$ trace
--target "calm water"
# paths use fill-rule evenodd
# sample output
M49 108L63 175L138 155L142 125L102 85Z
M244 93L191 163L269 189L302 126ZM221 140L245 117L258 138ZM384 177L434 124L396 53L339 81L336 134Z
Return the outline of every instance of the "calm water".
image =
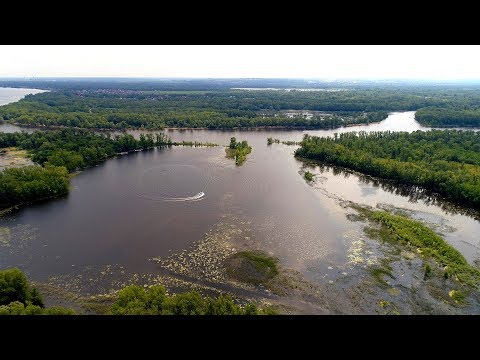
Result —
M45 92L46 90L33 89L17 88L0 88L0 105L4 105L13 102L15 102L21 99L25 96L29 94L35 94Z
M360 231L359 224L346 219L347 210L340 203L345 200L376 206L390 205L412 211L413 216L435 224L450 242L472 262L480 256L480 223L475 213L428 195L418 199L418 194L383 184L360 175L329 167L316 167L313 171L319 175L316 186L309 186L299 173L304 165L292 156L296 147L275 144L267 146L266 137L300 141L306 131L239 131L166 131L175 140L211 141L226 146L232 136L249 142L254 148L244 166L238 167L225 157L224 147L208 148L179 147L140 152L110 160L99 166L84 171L72 179L72 189L67 197L28 207L0 219L0 259L0 267L19 266L37 280L71 272L75 269L116 264L133 273L154 272L156 267L150 258L167 256L192 245L228 214L234 214L243 222L251 224L248 240L253 240L257 248L271 252L280 258L282 265L301 271L308 278L319 283L329 280L319 276L331 264L341 265L347 263L350 243ZM346 131L404 131L425 130L414 119L414 112L393 113L382 123L325 131L307 131L311 135L327 136ZM206 194L198 201L165 201L170 198L188 198L202 191ZM0 125L0 131L19 131L19 127Z

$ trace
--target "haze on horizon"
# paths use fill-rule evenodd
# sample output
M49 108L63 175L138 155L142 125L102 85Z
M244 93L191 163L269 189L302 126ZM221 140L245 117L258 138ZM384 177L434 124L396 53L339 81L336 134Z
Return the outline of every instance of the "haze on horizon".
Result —
M480 79L480 46L476 45L298 45L0 45L0 77L141 77L164 78L296 78L333 79L408 79L447 80Z

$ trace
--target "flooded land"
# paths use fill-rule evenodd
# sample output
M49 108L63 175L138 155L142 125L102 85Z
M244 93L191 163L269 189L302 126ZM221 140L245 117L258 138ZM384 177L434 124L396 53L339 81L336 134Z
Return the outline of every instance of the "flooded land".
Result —
M241 302L252 301L276 306L281 313L302 314L449 314L480 313L478 292L459 287L452 279L446 279L433 271L432 276L426 276L425 263L418 252L407 246L382 239L379 227L361 214L361 208L380 209L402 214L419 221L441 236L464 256L471 266L480 264L480 214L474 209L450 202L437 194L414 188L402 187L349 170L296 159L292 154L297 147L278 143L267 145L267 137L288 141L301 141L304 134L326 136L349 131L403 131L428 130L415 121L414 112L391 113L387 119L379 123L328 130L255 131L225 130L165 130L173 141L197 141L228 145L233 136L239 141L247 140L252 150L241 167L225 157L225 147L173 147L137 152L111 159L98 166L84 170L71 179L71 190L68 196L10 211L0 216L0 263L2 268L19 267L40 287L48 304L69 305L88 313L101 312L102 304L109 302L112 294L126 285L139 284L146 287L162 283L170 293L194 289L204 294L232 293ZM18 166L29 161L23 154L11 149L0 155L0 170L6 165ZM7 132L21 131L20 127L2 124L0 131ZM305 181L306 170L313 174L313 181ZM465 301L455 297L456 290L465 294ZM128 131L137 138L142 131Z

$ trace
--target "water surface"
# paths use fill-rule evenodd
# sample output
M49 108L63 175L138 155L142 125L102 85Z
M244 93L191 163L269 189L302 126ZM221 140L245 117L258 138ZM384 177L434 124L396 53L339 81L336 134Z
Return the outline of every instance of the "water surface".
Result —
M116 265L133 274L159 271L151 258L163 258L194 245L217 224L233 214L239 229L234 236L239 248L244 243L269 252L280 258L282 266L299 271L309 280L319 284L329 283L336 275L328 273L332 266L351 271L352 246L362 235L362 226L347 219L346 214L352 211L341 205L343 200L374 206L399 208L432 225L472 263L480 257L480 225L478 213L431 194L398 187L353 172L326 166L316 166L310 170L318 175L315 186L308 185L300 175L306 164L292 157L296 147L277 144L267 146L267 137L300 141L305 133L322 137L348 131L404 131L427 130L414 120L414 112L393 113L381 123L330 130L298 131L254 131L170 130L165 132L176 141L206 141L227 145L233 136L240 140L247 140L253 149L244 165L237 168L232 160L226 159L224 147L204 148L178 147L139 152L109 160L96 167L87 169L72 179L70 194L66 197L24 208L0 218L0 267L18 266L28 272L33 279L42 280L92 267ZM3 124L0 131L17 131L21 128ZM200 192L206 193L202 199L188 200ZM137 137L141 131L129 131ZM93 280L83 277L81 281L88 282ZM165 201L174 198L186 201Z

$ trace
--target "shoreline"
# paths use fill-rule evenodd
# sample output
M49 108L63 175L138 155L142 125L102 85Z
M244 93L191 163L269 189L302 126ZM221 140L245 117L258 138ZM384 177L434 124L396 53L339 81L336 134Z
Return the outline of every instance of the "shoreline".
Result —
M377 124L385 120L385 119L375 122L347 124L339 127L327 128L300 126L269 126L247 127L218 128L198 127L168 127L155 129L139 128L123 128L119 129L113 128L94 128L76 127L61 125L27 125L16 122L5 122L0 121L0 125L7 124L17 126L23 128L50 130L72 129L79 130L89 130L103 132L111 132L116 131L120 132L135 131L155 132L156 131L162 132L163 131L191 131L198 130L221 131L269 131L282 130L287 131L310 130L333 130L350 127L366 125Z

